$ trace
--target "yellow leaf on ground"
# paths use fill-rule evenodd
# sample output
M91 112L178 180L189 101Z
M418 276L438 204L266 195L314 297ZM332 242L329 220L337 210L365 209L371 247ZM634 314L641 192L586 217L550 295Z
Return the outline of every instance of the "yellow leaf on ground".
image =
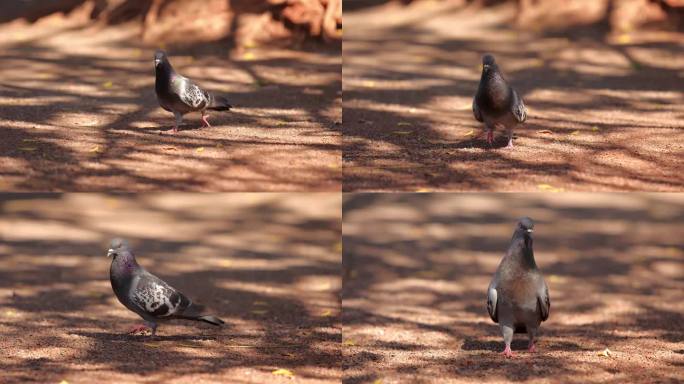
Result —
M569 134L572 135L578 135L579 133L579 131L577 130L574 131Z
M597 355L605 357L612 357L614 354L607 348L602 351L598 352Z
M407 135L412 133L412 131L395 131L392 133L399 135Z
M247 52L243 54L243 60L250 61L255 59L255 54L252 52Z
M556 192L561 192L564 190L561 188L557 188L552 186L548 184L540 184L539 183L538 188L543 191Z
M407 122L400 122L396 125L399 126L411 126L411 124Z
M22 151L26 151L28 152L37 150L37 148L35 147L19 147L18 149Z
M474 134L474 130L471 130L466 133L462 135L464 136L470 136Z
M599 131L599 127L595 126L592 126L591 130L595 132L598 131Z
M147 342L142 344L148 347L157 348L161 347L161 344L159 343L155 343Z
M373 81L366 80L361 84L366 87L372 88L374 87L376 83Z
M94 153L98 153L102 152L102 150L100 146L98 145L96 145L90 149L89 152Z
M260 310L252 310L251 313L258 315L263 315L269 312L267 311L269 310L258 309Z
M537 133L544 134L550 134L554 133L550 130L546 129L545 130L541 130L537 131Z
M382 379L375 379L377 380L373 381L373 384L381 384L383 383Z
M624 34L620 34L617 38L617 43L620 44L629 44L632 42L632 38L630 34L626 33L622 33Z
M348 346L356 346L356 343L352 340L345 340L343 343L343 345Z
M323 317L328 317L332 316L332 311L330 310L326 310L321 313L322 318Z
M295 376L294 373L289 370L285 369L277 369L273 371L272 372L273 375L289 377L289 378L293 378Z
M219 265L225 267L231 267L233 265L233 261L231 260L226 260L222 259L218 261L218 263Z
M105 88L111 88L113 86L113 82L111 81L107 81L103 83L102 82L102 86Z
M343 249L343 245L342 242L336 242L333 247L333 250L337 253L341 253Z
M196 152L200 153L204 151L204 147L200 147L196 149Z
M10 317L14 317L18 316L17 312L16 312L12 310L6 310L4 313L5 316Z
M547 276L547 280L551 282L560 282L565 281L565 278L557 275L553 275L553 274Z

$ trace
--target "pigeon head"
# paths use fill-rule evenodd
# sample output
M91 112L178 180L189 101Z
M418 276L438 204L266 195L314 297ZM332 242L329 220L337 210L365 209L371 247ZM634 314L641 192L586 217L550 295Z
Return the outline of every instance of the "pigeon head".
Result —
M527 233L533 233L534 223L532 219L528 217L524 217L519 220L518 224L518 228L522 230Z
M111 241L110 246L108 250L107 257L115 258L120 255L130 253L130 248L128 242L125 240L120 238L116 238Z
M155 67L157 67L163 62L167 60L166 57L166 53L162 50L157 50L155 53L154 59Z
M487 72L498 67L497 66L494 56L490 54L485 54L482 58L482 68L483 72Z

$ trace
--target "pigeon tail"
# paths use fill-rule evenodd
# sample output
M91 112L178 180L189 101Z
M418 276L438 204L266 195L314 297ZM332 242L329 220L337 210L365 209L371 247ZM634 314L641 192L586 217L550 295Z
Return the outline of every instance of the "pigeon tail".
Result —
M226 98L221 96L217 96L213 97L211 102L208 108L206 108L210 110L223 111L227 111L231 109L233 107L231 106Z
M205 316L179 316L180 318L189 320L200 321L208 323L216 326L220 326L225 323L224 321L219 318L215 316L207 315L203 315Z

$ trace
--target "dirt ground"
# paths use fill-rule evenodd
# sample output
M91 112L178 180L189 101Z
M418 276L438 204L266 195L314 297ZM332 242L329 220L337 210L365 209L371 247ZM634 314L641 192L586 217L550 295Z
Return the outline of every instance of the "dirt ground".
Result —
M359 194L345 195L343 233L343 346L345 383L452 383L473 382L598 383L681 383L684 379L684 302L680 299L684 286L684 225L684 198L679 194L536 194ZM551 301L550 319L542 324L537 353L528 354L526 336L517 335L513 343L514 359L502 358L503 344L498 326L490 320L486 310L486 288L509 243L517 218L526 215L535 219L535 258L549 286ZM609 356L599 355L608 348Z
M0 195L0 317L0 383L95 383L99 382L174 383L333 383L341 381L340 266L340 236L341 198L338 193L312 194L145 194L134 196L107 196L87 194L51 195ZM124 334L141 319L120 304L112 293L108 275L110 260L105 257L110 237L123 236L132 243L139 262L226 321L224 328L178 321L160 324L155 339ZM289 370L295 378L273 374L277 369Z
M0 26L0 164L0 189L7 191L275 191L331 191L341 189L341 60L339 47L309 44L298 50L257 46L231 51L227 42L165 46L176 69L210 91L226 96L235 107L232 112L210 112L211 128L202 128L199 113L187 115L182 132L171 134L173 115L161 109L155 99L153 55L156 47L140 43L139 23L107 27L85 24L74 18L54 15L30 25L20 19Z
M672 191L684 188L684 176L680 170L684 164L684 92L681 85L684 68L684 34L663 32L633 32L613 36L600 24L550 32L533 30L533 25L521 30L514 27L515 9L511 4L481 9L477 4L455 1L421 1L406 7L394 2L380 6L345 9L344 67L343 72L344 104L344 144L343 167L345 191L370 190L447 190L534 191L552 189L591 191ZM529 107L528 122L516 131L515 148L507 150L504 132L498 132L494 149L488 147L483 136L476 138L483 128L472 116L471 103L479 81L481 57L486 52L494 53L503 71Z

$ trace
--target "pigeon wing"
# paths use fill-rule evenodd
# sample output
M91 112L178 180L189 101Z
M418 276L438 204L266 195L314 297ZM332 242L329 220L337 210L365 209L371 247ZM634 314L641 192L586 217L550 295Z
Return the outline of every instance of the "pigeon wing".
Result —
M185 105L194 110L201 110L207 108L211 102L211 95L187 78L183 78L180 85L178 93L180 99Z
M483 122L483 118L479 108L477 104L476 97L473 98L472 106L473 114L476 120L480 122Z
M522 123L526 121L527 114L527 110L524 104L523 100L513 88L512 93L513 95L512 100L512 112L518 122L518 123Z
M487 309L491 319L496 323L498 323L498 312L497 308L498 296L494 279L490 284L488 289L487 304Z
M132 301L138 308L143 313L153 317L168 317L182 312L193 303L180 292L170 286L162 280L146 271L140 277L139 281L132 295Z
M538 293L537 298L537 303L539 310L540 316L542 321L548 320L550 309L550 299L546 283L542 281L542 286Z

